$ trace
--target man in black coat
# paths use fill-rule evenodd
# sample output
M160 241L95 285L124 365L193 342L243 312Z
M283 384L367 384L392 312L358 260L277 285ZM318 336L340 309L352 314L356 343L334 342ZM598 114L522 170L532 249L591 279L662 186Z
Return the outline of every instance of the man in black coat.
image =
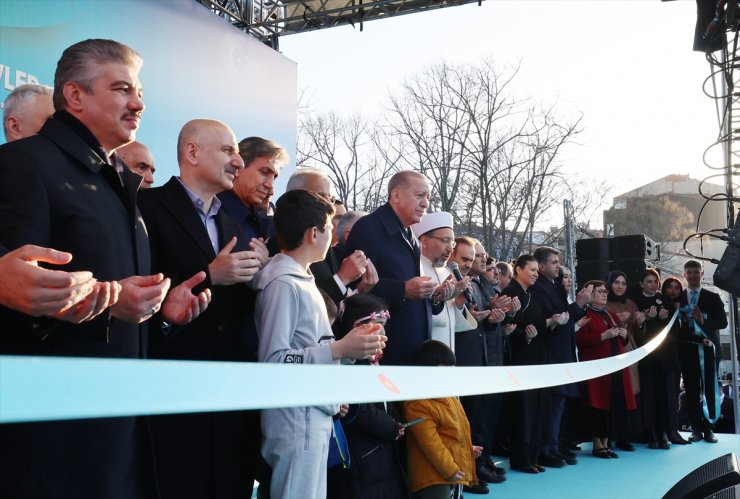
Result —
M347 244L348 255L359 249L375 266L379 279L371 292L385 301L393 318L385 329L389 338L382 362L391 365L410 365L414 349L431 336L432 303L431 298L437 287L430 276L421 276L421 251L418 239L412 233L410 226L419 222L426 212L429 203L430 187L427 179L419 173L411 171L400 171L391 178L388 187L388 202L371 213L357 221L350 234Z
M711 418L714 412L715 404L720 404L719 400L715 400L717 372L721 355L719 331L728 325L727 316L720 296L702 287L703 270L699 260L688 260L684 265L684 276L687 282L686 301L692 310L691 320L702 329L706 337L693 333L690 341L679 344L679 353L686 394L686 402L688 406L692 429L690 440L694 442L702 440L711 443L718 442L713 432L714 426L707 419L702 408L702 396L705 398ZM701 371L699 349L702 350L704 361L704 372ZM692 322L691 327L692 333L695 331Z
M559 251L551 247L543 246L535 249L533 256L537 259L539 276L532 288L532 298L537 301L543 314L547 319L547 334L543 334L548 362L552 364L576 362L575 329L575 322L585 314L583 308L588 303L589 290L582 290L578 295L575 303L568 304L564 289L553 281L560 271ZM561 467L566 464L574 465L578 462L573 455L561 454L558 443L561 423L565 408L566 398L578 397L579 393L575 384L566 384L546 389L542 425L542 445L538 462L546 466Z
M185 125L179 135L177 153L181 177L173 177L163 186L141 193L140 205L149 233L154 268L179 284L197 272L206 277L196 290L206 286L212 290L212 300L207 310L186 326L178 327L164 323L160 329L152 327L150 353L151 358L220 361L250 361L256 358L256 338L248 339L248 323L253 321L254 294L246 284L267 261L267 250L259 240L248 241L237 223L223 211L217 194L232 188L234 180L244 166L233 132L225 124L212 120L193 120ZM249 497L253 486L254 470L259 444L259 420L254 410L157 416L151 418L160 491L163 499L188 497L209 498Z
M138 74L142 62L140 56L127 46L110 40L87 40L66 48L56 68L54 96L56 114L44 124L38 135L0 146L0 244L11 250L30 243L71 253L74 259L60 268L65 271L90 271L99 282L118 282L114 285L98 286L91 296L97 303L91 309L104 312L82 324L73 307L61 320L41 319L4 309L0 309L0 350L1 354L141 358L146 354L147 338L143 322L159 309L170 283L160 275L149 276L149 252L144 227L135 204L140 178L116 162L114 150L133 139L143 110ZM0 426L0 497L144 498L157 496L146 419L134 417L116 418ZM120 284L118 301L113 295Z

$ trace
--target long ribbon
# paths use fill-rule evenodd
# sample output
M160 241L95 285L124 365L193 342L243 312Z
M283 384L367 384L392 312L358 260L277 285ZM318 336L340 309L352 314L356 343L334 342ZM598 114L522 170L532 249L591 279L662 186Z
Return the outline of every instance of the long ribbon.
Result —
M0 423L158 414L307 406L327 404L422 399L527 390L583 381L623 369L645 357L661 344L677 317L677 312L663 331L641 348L611 357L586 362L529 366L477 367L447 367L300 365L232 362L215 362L47 357L0 356Z

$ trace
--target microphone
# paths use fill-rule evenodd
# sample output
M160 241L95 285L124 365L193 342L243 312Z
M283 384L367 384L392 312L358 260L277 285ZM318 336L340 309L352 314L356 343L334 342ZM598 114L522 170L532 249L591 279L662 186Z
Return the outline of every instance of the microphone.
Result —
M453 274L457 281L463 280L463 277L456 262L449 262L448 267ZM474 301L470 292L466 289L464 289L463 294L465 297L468 305L473 305Z

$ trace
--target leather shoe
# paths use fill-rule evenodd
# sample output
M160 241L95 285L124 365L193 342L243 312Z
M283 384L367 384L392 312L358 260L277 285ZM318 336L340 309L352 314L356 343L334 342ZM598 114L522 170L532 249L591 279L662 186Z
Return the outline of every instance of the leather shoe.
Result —
M541 454L538 458L538 463L543 466L547 467L556 468L561 468L566 465L566 461L551 454Z
M709 430L704 433L704 441L710 443L717 443L718 441L714 434L712 430Z
M467 493L476 494L488 494L489 490L487 486L478 484L474 485L463 485L463 491Z
M574 458L578 456L577 455L576 453L563 446L562 445L559 449L559 454L563 456L572 457Z
M662 449L666 450L670 448L668 442L668 438L665 432L661 433L660 434L658 438L659 440L659 448Z
M696 431L692 431L692 433L688 440L691 442L698 442L702 440L703 440L703 436L701 432L694 430Z
M635 451L635 448L630 442L623 438L616 439L615 446L618 448L625 451L631 452Z
M577 460L574 456L570 456L559 453L553 453L552 455L556 458L560 459L564 461L569 465L575 465L577 464Z
M524 473L533 474L538 474L540 473L539 469L534 466L517 466L511 468L512 470L519 471Z
M484 466L489 470L493 472L498 475L505 475L508 471L504 468L496 466L492 461L487 461Z
M674 430L668 433L668 437L669 441L673 444L682 445L690 444L690 442L682 437L678 431Z
M500 483L506 480L506 478L498 475L492 471L491 471L484 466L479 466L476 471L479 479L488 483Z

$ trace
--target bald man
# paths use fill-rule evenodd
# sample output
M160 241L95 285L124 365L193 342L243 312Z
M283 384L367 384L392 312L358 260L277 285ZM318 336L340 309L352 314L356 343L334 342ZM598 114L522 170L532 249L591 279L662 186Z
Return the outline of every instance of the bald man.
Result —
M31 136L36 135L48 118L54 114L54 108L52 99L53 89L43 85L31 84L17 86L7 97L3 106L3 122L6 141L10 142Z
M134 141L116 150L117 155L132 172L144 178L139 188L144 189L151 188L154 182L154 174L156 170L154 163L154 159L149 149L143 144L137 141Z
M256 359L256 334L253 315L254 295L246 284L267 260L267 252L261 242L246 240L237 223L222 210L217 194L232 189L235 179L244 166L235 136L228 126L218 121L201 119L188 122L180 132L177 149L180 176L172 178L163 186L140 192L140 207L148 229L152 254L153 268L169 277L175 284L199 271L205 272L206 278L202 285L212 289L211 306L188 325L175 328L151 326L149 351L152 358L218 361L247 361ZM162 499L189 497L250 497L259 442L259 416L253 412L233 411L192 414L158 416L151 419L157 460L158 481Z

